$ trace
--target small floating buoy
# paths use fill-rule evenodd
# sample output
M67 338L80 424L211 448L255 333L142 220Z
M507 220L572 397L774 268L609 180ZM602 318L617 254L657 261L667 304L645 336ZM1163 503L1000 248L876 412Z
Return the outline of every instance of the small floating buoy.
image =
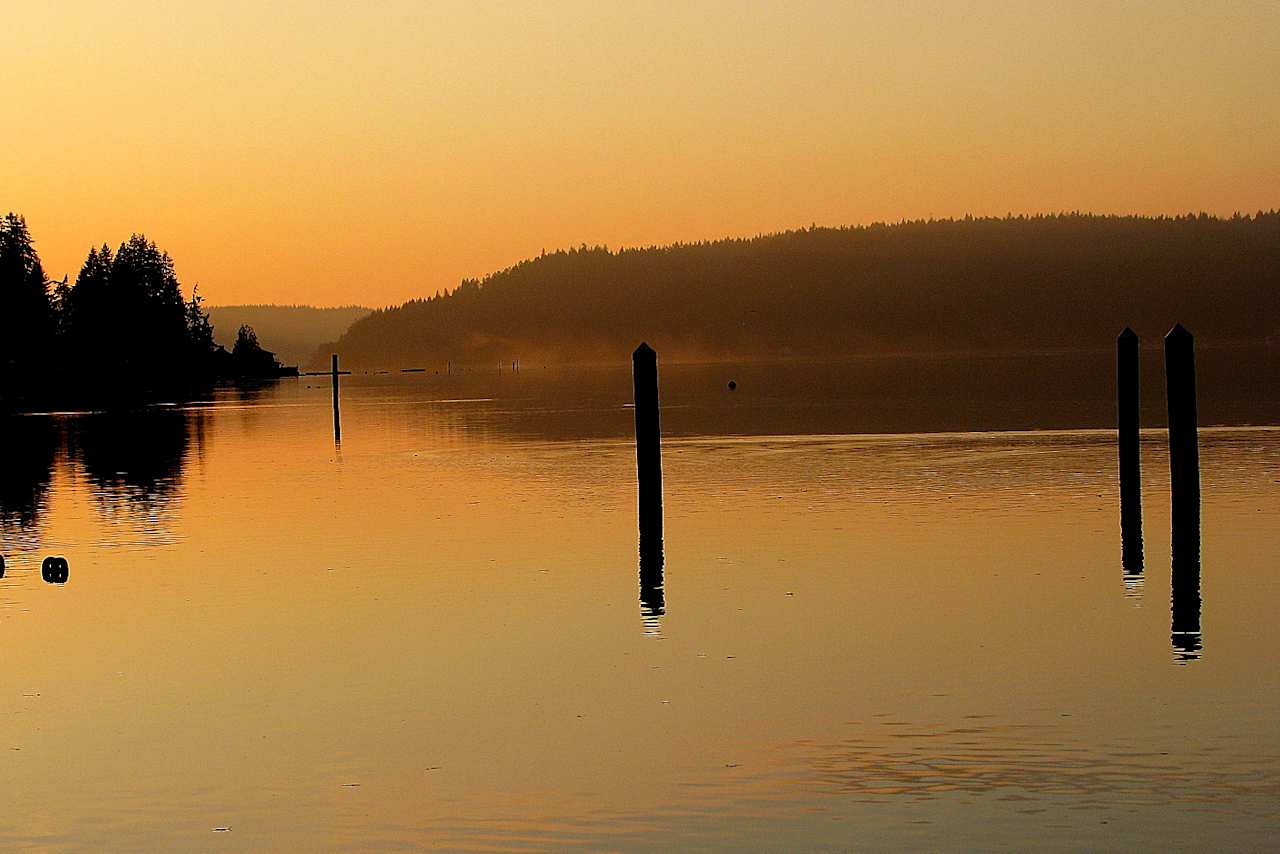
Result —
M0 554L0 578L4 577L5 567L5 562L4 557Z
M65 558L58 556L45 557L42 563L42 579L48 583L63 584L69 579L69 565Z
M736 390L737 384L735 380L730 380L727 386L730 391Z

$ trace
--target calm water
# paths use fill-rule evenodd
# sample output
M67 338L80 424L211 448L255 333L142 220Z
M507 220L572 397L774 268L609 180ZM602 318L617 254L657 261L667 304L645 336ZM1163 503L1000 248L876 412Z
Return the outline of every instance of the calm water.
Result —
M833 367L663 368L667 555L663 608L638 588L629 378L624 371L352 377L344 383L342 448L333 443L327 382L319 377L126 415L25 416L5 426L0 513L7 572L0 581L2 846L94 850L623 849L1266 848L1280 829L1280 436L1271 398L1205 403L1202 422L1256 425L1203 430L1203 634L1193 651L1171 638L1168 467L1162 431L1143 433L1146 573L1122 574L1113 435L1100 427L1111 417L1110 385L1085 395L938 396L925 382L862 383ZM55 553L70 560L66 585L42 582L40 560Z

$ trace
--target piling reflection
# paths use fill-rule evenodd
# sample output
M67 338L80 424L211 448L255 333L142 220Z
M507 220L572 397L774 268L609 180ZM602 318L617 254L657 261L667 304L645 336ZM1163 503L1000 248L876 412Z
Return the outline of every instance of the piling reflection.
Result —
M1139 604L1143 597L1145 585L1145 576L1140 572L1130 572L1126 571L1123 576L1124 594L1126 598L1131 600L1135 604Z
M641 617L646 635L659 635L661 628L661 619L665 614L664 564L662 551L659 543L659 548L646 550L642 547L639 565L639 575L640 591L639 596Z
M1171 642L1178 660L1193 660L1199 657L1202 649L1201 618L1199 506L1196 502L1188 506L1174 508L1174 521L1172 546L1171 599Z
M1122 528L1121 532L1122 546L1122 567L1126 579L1142 576L1144 565L1142 527L1140 515L1137 519L1126 518L1122 511Z

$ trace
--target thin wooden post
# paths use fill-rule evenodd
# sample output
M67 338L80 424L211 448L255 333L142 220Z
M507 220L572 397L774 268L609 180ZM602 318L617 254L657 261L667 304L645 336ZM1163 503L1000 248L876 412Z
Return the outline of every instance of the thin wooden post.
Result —
M334 434L335 442L341 443L341 431L339 397L339 360L337 354L332 354L331 361L332 403L333 412Z
M660 426L657 361L656 352L646 343L641 343L633 354L633 385L635 420L638 488L638 516L642 564L655 562L660 567L662 563L663 519Z
M1131 574L1143 572L1143 556L1140 462L1139 351L1139 338L1131 328L1126 327L1117 338L1117 401L1122 550L1122 561L1125 572Z
M1171 599L1173 644L1185 653L1193 653L1200 648L1200 490L1198 453L1196 385L1193 335L1179 323L1165 337L1166 386L1168 411L1171 490L1172 594Z

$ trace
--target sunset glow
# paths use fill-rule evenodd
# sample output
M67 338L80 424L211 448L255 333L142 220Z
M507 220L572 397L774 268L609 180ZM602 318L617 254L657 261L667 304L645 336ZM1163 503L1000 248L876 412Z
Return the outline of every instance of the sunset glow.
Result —
M198 283L209 301L385 305L428 294L551 249L584 243L633 246L877 220L1065 210L1159 214L1203 210L1220 214L1274 207L1280 195L1280 97L1274 84L1280 5L1273 3L931 3L893 4L701 2L688 9L671 4L274 3L58 3L6 8L0 42L7 69L0 209L24 212L50 278L75 277L90 246L144 232L173 255L184 287Z

